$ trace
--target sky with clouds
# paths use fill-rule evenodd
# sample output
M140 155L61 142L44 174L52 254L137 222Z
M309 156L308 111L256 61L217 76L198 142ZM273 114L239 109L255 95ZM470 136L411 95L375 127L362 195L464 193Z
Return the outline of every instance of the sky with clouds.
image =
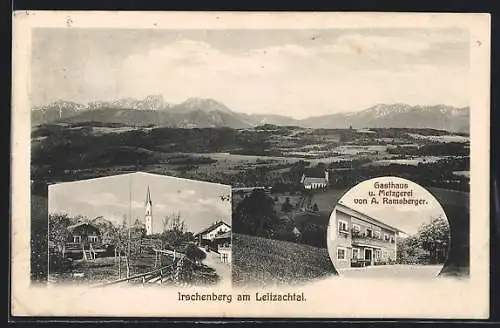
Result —
M409 235L417 234L418 229L422 224L430 222L432 218L441 217L446 219L446 215L442 207L433 195L424 188L413 182L397 177L384 177L382 178L376 178L364 181L349 190L339 201L346 206L373 217L384 223L400 229ZM373 187L375 182L387 183L390 181L397 183L408 183L408 189L383 189L386 190L400 191L407 190L413 190L413 199L425 199L428 203L417 207L414 205L385 205L381 202L377 205L370 204L370 197L367 197L369 191L374 191L378 196L378 189ZM354 199L368 198L369 203L365 205L355 204ZM376 198L380 201L383 196Z
M164 218L172 215L179 214L186 224L189 231L196 233L209 226L219 219L231 225L231 209L230 202L221 200L220 196L230 195L230 186L144 173L136 173L79 181L56 184L49 187L49 213L65 213L71 216L81 215L91 218L102 216L113 223L121 224L125 218L132 217L132 224L137 219L144 221L146 193L149 185L153 206L153 232L162 232Z
M62 99L85 103L96 100L111 100L124 97L142 98L151 94L162 94L167 102L178 103L189 97L213 98L225 104L232 110L249 113L268 113L289 115L297 118L363 109L379 103L440 104L468 106L469 38L466 30L438 29L338 29L316 30L182 30L116 29L46 29L34 29L32 40L32 68L31 99L34 106Z

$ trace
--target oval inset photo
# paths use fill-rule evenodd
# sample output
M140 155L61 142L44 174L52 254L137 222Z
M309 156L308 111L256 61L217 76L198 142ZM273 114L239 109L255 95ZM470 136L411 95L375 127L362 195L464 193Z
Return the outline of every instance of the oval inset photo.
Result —
M424 278L433 278L439 275L447 258L450 244L450 229L448 220L442 207L432 194L416 183L399 177L379 177L362 182L352 188L340 198L330 217L327 235L327 243L329 255L338 273L343 276L352 277L408 278L413 279Z

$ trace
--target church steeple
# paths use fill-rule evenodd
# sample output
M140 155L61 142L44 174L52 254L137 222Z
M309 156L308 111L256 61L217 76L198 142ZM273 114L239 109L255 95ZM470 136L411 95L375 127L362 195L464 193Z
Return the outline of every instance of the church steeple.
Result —
M148 185L145 206L145 217L146 235L149 235L153 234L153 230L152 223L153 225L152 212L152 203L150 191L150 190Z
M147 188L147 192L145 205L151 204L152 206L152 202L150 192L149 185Z

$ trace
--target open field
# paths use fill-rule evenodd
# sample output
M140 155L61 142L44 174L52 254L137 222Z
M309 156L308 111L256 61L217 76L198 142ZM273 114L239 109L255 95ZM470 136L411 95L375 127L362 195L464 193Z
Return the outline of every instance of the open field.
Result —
M329 217L331 213L335 207L337 203L341 198L349 189L329 189L323 192L314 193L311 199L311 204L317 203L320 213Z
M118 258L110 257L98 258L94 261L76 260L70 264L70 270L63 273L53 273L49 266L49 279L55 282L77 284L99 283L113 281L119 279L118 270ZM148 272L154 269L155 258L154 254L148 254L144 253L139 256L131 258L130 265L130 274L131 276ZM126 262L123 256L120 263L121 274L121 278L126 278ZM161 266L168 265L171 261L163 256Z
M281 241L267 239L233 233L233 261L232 266L233 285L282 285L280 284L292 285L304 283L315 279L337 274L330 260L327 250L310 246Z
M347 129L314 130L289 127L254 129L207 128L203 129L162 128L100 127L91 127L95 122L67 126L55 124L42 125L32 130L32 176L36 184L58 182L102 176L140 170L233 185L234 187L259 186L271 186L277 183L294 184L300 177L286 173L301 162L314 167L321 163L337 168L356 169L354 161L360 161L359 165L373 163L398 164L400 169L409 174L415 174L409 164L414 164L422 158L427 158L425 165L432 169L437 165L439 172L450 172L447 184L456 188L465 188L462 182L466 177L455 176L452 171L468 171L467 162L458 155L468 156L467 139L460 143L441 143L424 138L415 138L411 134L447 136L445 131L423 131L419 129L375 129L369 134ZM341 181L333 181L340 187L350 184L348 180L363 178L347 171L342 173ZM373 165L363 168L364 177L383 174L384 169ZM428 177L429 182L440 185L443 179L441 175ZM102 128L113 129L113 133L102 134ZM400 144L414 144L416 147L399 147ZM437 160L446 159L447 163L433 163Z

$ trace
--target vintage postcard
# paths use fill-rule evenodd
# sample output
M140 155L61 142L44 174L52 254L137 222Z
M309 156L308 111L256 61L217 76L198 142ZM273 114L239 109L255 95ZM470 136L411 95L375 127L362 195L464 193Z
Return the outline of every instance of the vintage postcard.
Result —
M13 316L101 317L376 318L484 319L489 317L489 160L490 18L489 14L218 12L103 12L29 11L13 15L12 208L11 306Z

